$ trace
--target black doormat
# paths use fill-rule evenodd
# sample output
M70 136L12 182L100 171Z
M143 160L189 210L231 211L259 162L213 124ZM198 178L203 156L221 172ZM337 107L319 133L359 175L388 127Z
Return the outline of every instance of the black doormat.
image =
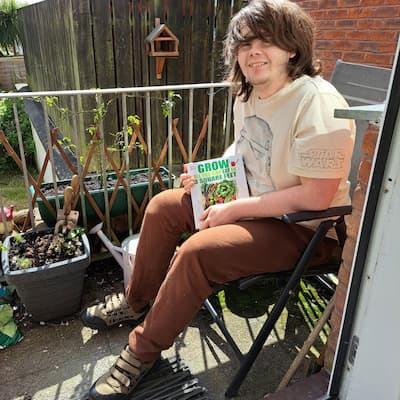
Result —
M141 381L130 397L130 400L209 400L206 389L200 386L197 378L194 378L189 369L179 357L172 357L165 359L161 359L157 364ZM87 395L83 400L90 400Z
M132 395L131 400L208 400L205 388L200 386L197 379L193 377L188 367L177 357L165 359L160 360L151 372L142 380L137 388Z

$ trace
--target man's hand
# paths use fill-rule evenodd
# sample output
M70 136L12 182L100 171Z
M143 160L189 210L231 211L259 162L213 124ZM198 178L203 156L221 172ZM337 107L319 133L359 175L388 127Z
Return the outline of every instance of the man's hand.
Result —
M194 178L193 176L188 174L187 171L187 166L185 163L183 167L184 168L184 172L180 175L179 180L180 178L181 185L184 189L187 194L189 194L191 193L191 189L193 186L195 182Z
M232 223L236 221L237 219L234 214L232 206L234 202L230 202L232 203L219 204L208 207L200 217L201 224L200 225L200 230L221 225Z

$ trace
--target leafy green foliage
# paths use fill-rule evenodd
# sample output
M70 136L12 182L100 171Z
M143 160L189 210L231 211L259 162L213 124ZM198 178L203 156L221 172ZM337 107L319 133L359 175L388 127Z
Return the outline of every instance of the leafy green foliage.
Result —
M25 269L30 268L32 264L32 261L28 258L23 257L21 258L17 258L16 263L17 261L17 264L20 268Z
M10 144L19 156L19 146L16 126L14 117L13 106L14 99L5 99L0 101L0 127L4 132ZM29 119L24 110L22 99L17 99L16 102L24 146L25 156L28 167L33 166L35 157L35 148L30 123ZM0 169L2 172L11 171L9 172L15 171L16 167L14 160L11 158L5 150L2 144L0 142Z
M0 0L0 48L4 51L6 55L16 55L16 48L20 43L20 35L17 18L17 10L19 7L17 4L16 0Z
M7 246L5 246L0 240L0 252L4 251L4 252L8 250Z
M162 113L165 118L172 116L172 111L175 105L177 100L181 100L182 98L180 94L176 94L175 92L170 90L168 93L167 99L166 99L162 102L161 107Z

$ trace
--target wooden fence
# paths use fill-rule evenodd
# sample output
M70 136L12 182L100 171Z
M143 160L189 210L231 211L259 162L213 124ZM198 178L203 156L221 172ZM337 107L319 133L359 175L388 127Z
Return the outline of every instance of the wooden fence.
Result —
M47 0L21 9L19 14L23 27L22 37L28 80L33 91L50 90L106 88L208 82L219 82L223 76L222 42L231 16L243 6L243 0ZM155 59L146 54L144 39L154 29L156 17L161 19L179 39L179 57L167 59L162 78L156 79ZM151 102L151 120L154 154L160 154L167 132L167 122L161 111L162 99L166 97L166 93L153 92ZM223 139L219 140L219 132L223 133L224 116L226 111L226 93L215 94L213 105L213 141L211 155L219 155L223 149ZM122 111L119 99L105 95L104 100L108 105L105 127L106 141L113 141L110 134L122 129ZM200 133L209 105L208 89L196 94L194 101L193 132ZM188 139L188 125L189 99L187 93L181 93L183 99L177 102L173 112L173 117L179 117L179 129L182 133L184 144ZM79 129L84 130L93 122L93 114L83 112L95 108L95 99L88 97L78 99L78 110L80 117ZM136 96L128 99L128 114L136 114L142 119L145 130L144 111L144 98ZM51 115L64 133L70 136L71 122L54 111ZM70 107L66 99L60 99L60 107ZM181 162L180 154L177 150L174 155L174 162Z

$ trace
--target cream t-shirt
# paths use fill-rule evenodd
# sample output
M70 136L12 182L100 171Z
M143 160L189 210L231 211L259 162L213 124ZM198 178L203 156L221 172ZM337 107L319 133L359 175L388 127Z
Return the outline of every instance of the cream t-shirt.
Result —
M300 177L319 178L342 178L338 189L330 207L350 204L348 175L350 170L355 134L355 123L350 120L334 118L334 108L348 108L346 101L332 85L320 76L310 77L305 75L292 82L267 99L259 99L253 91L248 101L244 102L237 98L234 106L235 150L243 155L250 193L253 197L263 193L282 189L301 184ZM319 224L314 221L305 225L314 228Z

